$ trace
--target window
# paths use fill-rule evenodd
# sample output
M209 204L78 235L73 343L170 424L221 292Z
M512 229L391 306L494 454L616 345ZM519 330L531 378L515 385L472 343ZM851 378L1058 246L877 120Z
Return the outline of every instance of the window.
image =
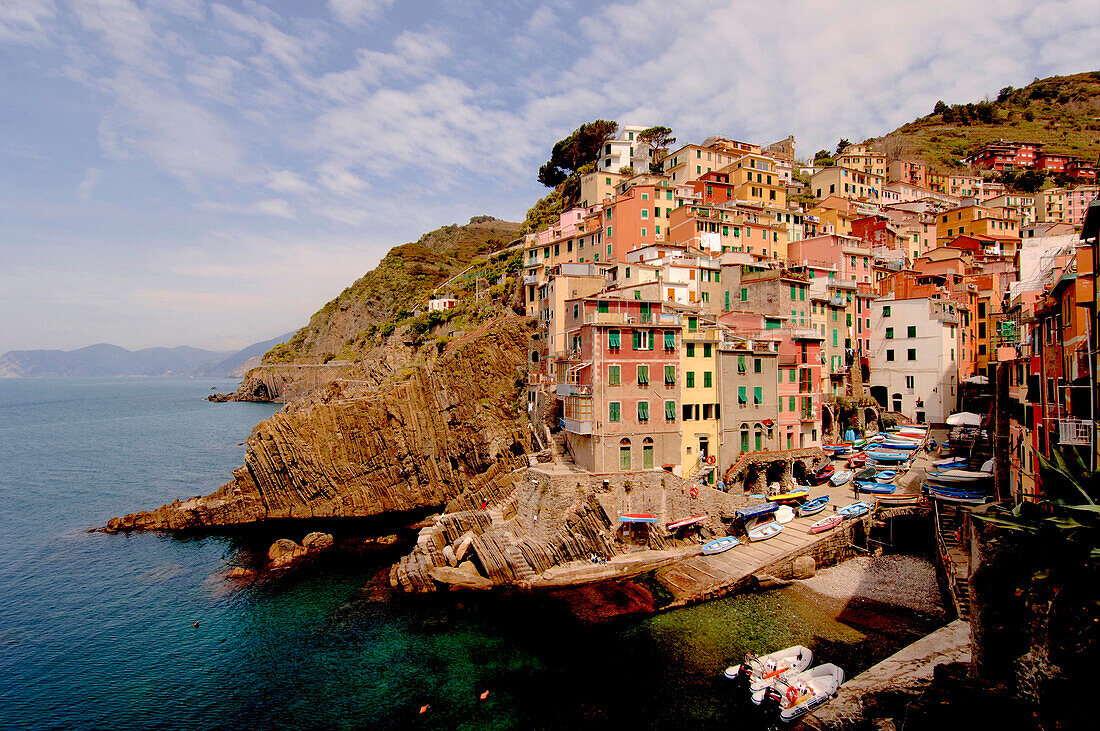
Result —
M637 414L639 422L647 422L649 418L649 405L648 401L639 401L637 405Z
M754 358L754 373L762 373L762 361L758 358Z
M884 306L883 309L883 317L890 317L891 315L891 307L889 306Z
M695 345L696 344L692 343L685 344L686 350L686 357L695 357Z
M916 361L917 358L916 353L916 349L911 348L907 350L907 361Z
M638 385L644 386L649 384L649 366L645 365L639 365L637 368L637 379Z
M788 410L792 413L796 411L796 397L790 395L788 405Z
M612 402L609 402L609 413L608 418L610 422L621 422L621 402Z
M743 302L747 302L748 298L748 292L747 288L742 288L741 291L741 301Z
M650 330L633 330L633 350L653 350L653 344Z
M885 339L893 339L894 335L894 327L888 327L885 331Z
M621 334L619 330L610 330L608 337L608 346L609 350L618 350L621 346ZM601 305L606 308L606 302Z
M793 384L796 380L797 369L792 367L789 371L789 375L788 382Z
M621 385L621 366L617 365L611 365L608 369L608 384L612 386Z
M886 352L886 362L890 362L894 361L894 350L890 349L889 348Z
M907 326L907 338L916 338L916 326Z
M744 355L738 355L738 360L737 367L738 373L746 373L746 363Z
M675 366L669 365L664 366L664 380L666 386L674 386L676 381L675 370L676 372Z
M609 313L609 303L606 301L599 301L597 307L597 311L600 313ZM618 331L612 331L617 335Z
M691 388L695 388L695 375L694 371L687 371L685 375L686 387Z
M744 386L738 386L738 405L747 405L746 387Z
M703 348L703 357L708 358L712 357L712 343L704 343Z
M905 385L907 389L915 389L915 376L905 376Z
M676 417L676 402L673 400L667 400L665 403L665 419L668 421L675 421Z
M753 392L753 401L754 405L762 405L762 387L754 387Z
M708 388L712 387L712 371L705 371L703 374L703 387Z
M664 349L670 351L675 349L676 341L675 335L675 331L664 331Z
M682 420L687 421L692 419L692 404L683 404L682 409Z

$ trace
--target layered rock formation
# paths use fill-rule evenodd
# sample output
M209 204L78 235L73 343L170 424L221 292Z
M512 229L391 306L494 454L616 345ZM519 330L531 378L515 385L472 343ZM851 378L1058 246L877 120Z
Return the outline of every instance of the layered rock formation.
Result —
M466 493L475 493L525 463L531 436L517 415L531 325L524 317L501 317L450 343L444 353L431 363L410 368L405 379L376 388L353 382L334 381L290 405L257 426L249 437L245 465L215 493L110 520L107 531L180 530L229 526L283 518L361 517L440 506Z

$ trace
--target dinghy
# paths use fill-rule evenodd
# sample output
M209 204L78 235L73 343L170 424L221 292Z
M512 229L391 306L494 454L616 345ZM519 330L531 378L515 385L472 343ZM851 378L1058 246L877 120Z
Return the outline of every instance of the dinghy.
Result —
M839 514L832 515L817 521L810 526L810 531L815 534L827 531L841 524L845 519Z
M749 540L754 542L766 540L775 536L783 530L783 526L773 519L772 521L758 524L753 528L747 531Z
M831 484L836 487L839 487L847 483L852 479L853 473L849 470L842 470L836 472L830 479Z
M791 522L795 516L795 509L783 504L775 513L775 520L781 524L785 524Z
M852 445L847 443L842 443L838 444L823 444L821 448L824 451L832 453L834 456L847 453L851 451Z
M776 503L790 501L799 501L804 499L809 496L806 490L796 490L769 496L766 499L770 502Z
M951 457L933 461L932 467L938 470L943 470L963 468L967 465L967 459L960 457Z
M855 484L859 492L874 494L891 494L895 492L896 486L892 484L884 484L873 482L860 481Z
M826 464L823 468L810 475L807 479L810 485L820 485L828 481L836 470L832 464Z
M709 542L702 547L702 554L718 554L737 546L740 542L737 538L730 536L725 536Z
M808 713L836 696L845 679L844 670L833 664L824 664L817 667L777 681L774 686L766 691L766 695L779 703L781 721L790 722Z
M728 666L723 675L732 680L743 677L748 678L750 693L771 687L782 674L793 672L797 674L807 669L812 662L813 654L809 648L802 646L795 646L759 657L749 652L741 664Z
M804 517L816 514L824 510L829 501L829 496L825 495L806 502L799 506L798 511L799 516Z
M865 454L861 452L858 452L849 457L848 462L848 467L854 468L863 467L866 463L867 458Z
M857 501L838 510L838 514L845 519L855 518L864 515L870 511L870 505L863 501Z
M893 470L885 470L876 472L875 481L879 483L887 483L893 480L898 474L898 472Z
M878 472L874 467L868 467L857 472L853 475L853 479L860 481L873 481Z

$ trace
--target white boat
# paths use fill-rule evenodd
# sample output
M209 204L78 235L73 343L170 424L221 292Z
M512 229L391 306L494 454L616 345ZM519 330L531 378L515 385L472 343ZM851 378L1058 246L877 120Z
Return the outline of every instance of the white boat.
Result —
M956 469L948 469L950 470L935 472L937 471L927 473L927 480L943 483L960 484L978 484L986 482L993 477L990 473Z
M732 679L743 677L748 679L750 693L756 705L761 702L767 689L771 687L784 675L796 675L806 670L812 662L813 654L809 648L802 646L795 646L759 657L750 653L740 665L732 665L725 670L725 677Z
M780 719L785 722L790 722L808 713L836 696L845 679L844 670L833 664L824 664L792 676L779 679L767 693L780 703Z
M839 470L841 471L836 471L830 479L831 484L834 486L839 487L851 481L853 474L853 472L849 470Z
M795 516L795 511L792 507L784 505L784 506L779 507L775 514L775 518L778 523L783 524L791 522Z

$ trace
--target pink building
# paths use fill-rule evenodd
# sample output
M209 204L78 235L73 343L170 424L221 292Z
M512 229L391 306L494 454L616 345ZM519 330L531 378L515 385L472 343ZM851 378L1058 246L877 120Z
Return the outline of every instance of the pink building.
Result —
M870 247L855 237L833 234L813 237L790 243L788 247L788 258L795 263L820 264L837 267L836 278L842 282L857 284L873 282L873 259Z

